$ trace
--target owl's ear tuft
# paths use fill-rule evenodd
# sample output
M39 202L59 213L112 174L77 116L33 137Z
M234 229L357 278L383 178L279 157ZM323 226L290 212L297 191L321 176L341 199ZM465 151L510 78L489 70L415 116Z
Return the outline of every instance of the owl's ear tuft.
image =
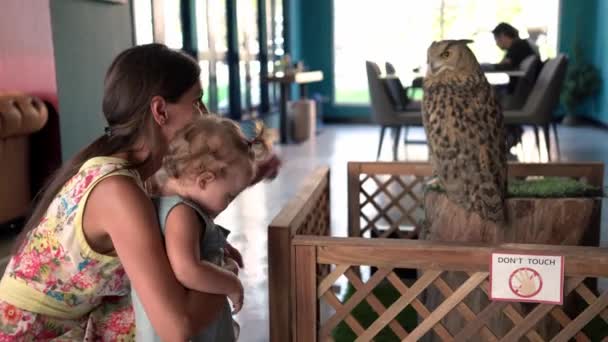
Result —
M460 43L463 44L470 44L474 42L473 40L467 39L462 39L457 41Z

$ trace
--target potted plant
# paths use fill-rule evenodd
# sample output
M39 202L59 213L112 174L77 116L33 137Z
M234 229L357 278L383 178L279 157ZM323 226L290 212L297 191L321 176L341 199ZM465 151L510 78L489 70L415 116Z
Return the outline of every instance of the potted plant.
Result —
M586 99L595 94L600 89L601 83L600 73L595 66L585 61L582 55L582 51L578 43L574 51L574 56L569 65L562 89L561 97L561 101L566 111L566 115L565 123L573 123L575 121L576 110Z

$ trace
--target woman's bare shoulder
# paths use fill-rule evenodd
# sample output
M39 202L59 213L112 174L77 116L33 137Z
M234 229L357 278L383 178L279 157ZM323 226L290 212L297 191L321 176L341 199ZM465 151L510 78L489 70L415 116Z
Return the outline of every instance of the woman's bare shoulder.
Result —
M124 175L115 175L104 179L99 182L92 191L87 202L87 212L84 213L92 215L90 222L97 226L102 226L111 236L114 229L122 229L125 225L129 225L131 231L135 230L155 228L156 220L156 216L153 204L145 192L138 184L134 178Z

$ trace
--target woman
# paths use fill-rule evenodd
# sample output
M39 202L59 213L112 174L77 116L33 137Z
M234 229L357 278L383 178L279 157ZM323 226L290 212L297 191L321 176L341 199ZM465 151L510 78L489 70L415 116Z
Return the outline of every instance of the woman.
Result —
M201 330L214 318L225 302L225 297L188 290L182 287L171 270L161 237L153 205L143 188L143 182L158 170L173 135L196 116L207 111L201 101L200 68L194 59L159 44L150 44L129 49L121 53L110 66L104 83L103 112L108 124L106 133L80 152L60 169L42 195L26 225L0 284L0 340L34 340L56 338L75 340L111 340L132 338L134 329L128 281L138 294L154 328L164 341L184 341ZM256 180L275 175L280 162L275 157L266 161L258 170Z

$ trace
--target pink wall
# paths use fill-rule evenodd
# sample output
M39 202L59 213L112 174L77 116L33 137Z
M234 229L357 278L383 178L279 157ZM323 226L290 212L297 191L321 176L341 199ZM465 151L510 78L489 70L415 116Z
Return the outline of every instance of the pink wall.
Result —
M15 90L37 95L53 104L57 109L58 103L52 32L51 27L50 0L2 0L0 15L0 91Z

